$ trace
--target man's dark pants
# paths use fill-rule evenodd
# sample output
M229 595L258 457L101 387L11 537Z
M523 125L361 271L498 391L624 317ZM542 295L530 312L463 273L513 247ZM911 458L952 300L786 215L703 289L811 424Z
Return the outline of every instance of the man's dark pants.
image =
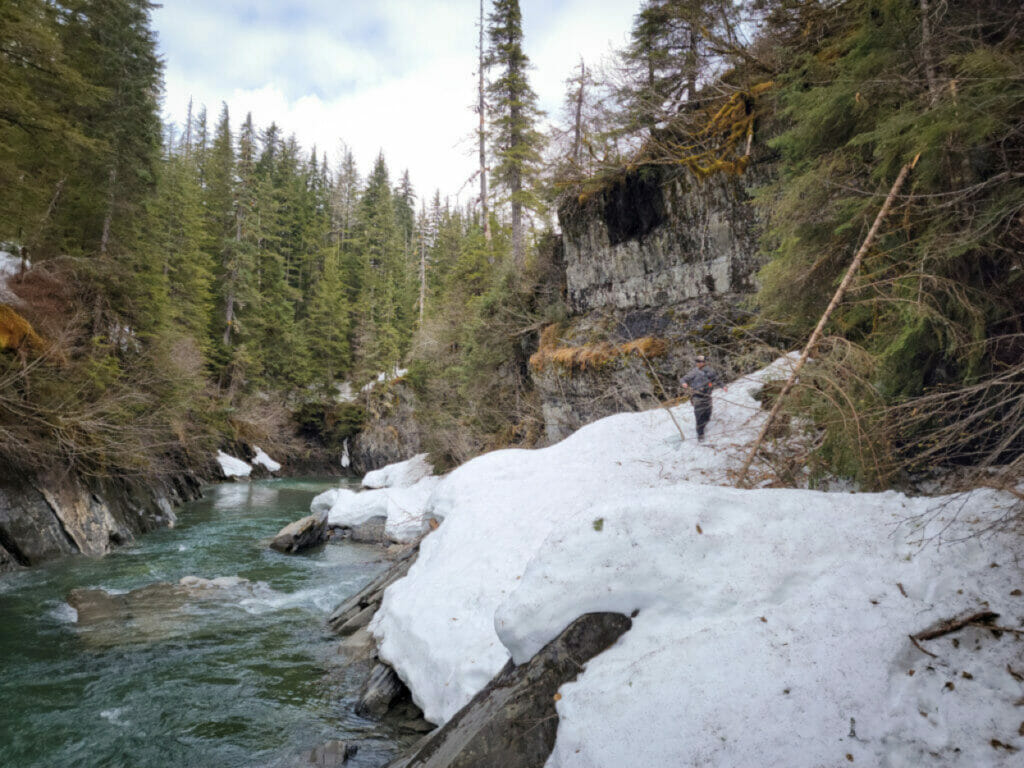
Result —
M698 440L703 438L705 428L711 416L712 410L712 403L710 397L704 397L694 396L691 400L695 412Z

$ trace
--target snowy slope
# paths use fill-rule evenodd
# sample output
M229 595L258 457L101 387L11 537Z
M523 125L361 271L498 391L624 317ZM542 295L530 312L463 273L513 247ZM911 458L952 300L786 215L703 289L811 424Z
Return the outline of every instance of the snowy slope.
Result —
M1011 553L1016 541L999 533L980 538L970 535L1003 513L1011 500L987 491L956 499L910 499L895 493L869 495L724 488L765 416L752 396L766 376L785 376L785 360L716 394L708 446L695 443L692 409L684 405L674 411L688 438L683 442L665 410L616 415L588 425L557 445L539 451L500 451L476 458L440 481L421 511L444 522L424 540L410 575L389 588L372 625L383 658L395 667L430 720L444 723L512 657L522 663L582 612L598 610L637 612L632 629L561 691L559 733L549 766L820 765L1014 765L1019 756L998 745L1022 748L1022 683L1005 670L1024 670L1021 637L967 628L954 649L949 637L921 643L940 657L922 654L906 637L936 621L987 601L1004 625L1022 627L1024 578Z

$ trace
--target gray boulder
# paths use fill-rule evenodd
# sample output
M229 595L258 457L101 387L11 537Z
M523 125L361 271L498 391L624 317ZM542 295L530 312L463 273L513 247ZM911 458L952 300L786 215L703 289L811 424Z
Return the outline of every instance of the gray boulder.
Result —
M592 613L578 618L528 662L516 668L510 661L498 675L442 728L425 737L405 755L390 763L386 768L542 768L555 744L558 720L554 697L561 685L576 678L584 663L612 645L632 624L630 619L618 613Z
M356 714L363 717L383 718L397 699L407 693L407 688L392 668L388 664L377 663L374 667L359 694L359 699L355 709Z
M374 579L365 587L339 605L328 618L329 627L336 633L343 634L340 630L368 608L370 617L379 606L386 588L406 575L418 555L418 544L406 549L398 555L393 565Z
M318 545L326 539L327 533L327 511L321 512L307 516L284 527L270 543L271 548L284 553L296 553Z

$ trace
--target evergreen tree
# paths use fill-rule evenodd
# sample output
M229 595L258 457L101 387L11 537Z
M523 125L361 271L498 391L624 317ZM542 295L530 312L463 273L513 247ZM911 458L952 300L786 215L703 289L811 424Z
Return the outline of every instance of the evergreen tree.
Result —
M244 340L245 325L241 314L251 298L252 264L252 253L242 247L241 227L244 217L237 200L236 177L236 160L228 107L224 104L203 169L205 184L203 191L205 215L205 250L216 263L218 318L214 327L214 335L220 340L221 364L224 368L222 382L230 387L238 385L243 378L245 365L236 347Z
M365 376L397 366L408 343L412 307L403 305L407 273L401 237L396 220L394 199L384 156L380 152L360 201L356 240L359 257L359 295L356 306L356 332L362 371Z
M684 108L694 109L701 83L709 80L742 50L737 37L741 22L740 14L745 3L732 0L645 0L635 19L629 44L622 54L625 81L617 94L623 109L620 119L627 132L652 128L673 117Z
M945 25L926 36L922 5L891 0L849 0L840 15L820 14L804 4L779 10L772 18L772 31L784 44L780 124L774 147L782 155L778 182L760 192L763 209L770 212L772 259L762 272L763 288L757 299L768 316L804 333L812 328L901 166L921 153L904 193L877 236L858 276L830 321L829 330L847 342L817 360L845 388L840 397L829 391L810 406L814 414L834 416L837 402L853 403L850 423L866 422L855 433L847 427L829 430L824 452L835 468L883 481L897 461L912 459L930 467L936 460L1000 463L1019 452L1024 425L1022 292L1020 211L1024 208L1024 189L1012 174L1024 164L1021 128L1024 123L1024 61L1018 35L1024 12L993 0L979 0L946 9ZM932 88L937 77L947 84L937 95Z
M537 98L528 81L529 60L523 50L522 18L518 0L495 0L488 27L489 47L485 64L499 72L487 87L493 138L491 148L494 158L492 177L496 184L506 191L511 212L513 256L516 267L521 271L525 260L523 208L538 208L539 202L533 188L540 159L541 136L535 123L542 114L537 106Z
M202 350L209 347L209 335L214 309L213 286L214 263L203 247L204 214L196 167L187 155L189 141L186 133L180 146L166 155L159 178L157 199L154 204L152 217L154 245L157 252L163 256L169 303L170 320L179 329L194 338Z
M323 270L313 289L308 312L304 323L305 335L308 340L313 377L324 385L329 386L346 375L351 365L351 350L349 341L351 320L351 314L338 245L326 248L323 257Z
M46 242L55 209L68 192L68 180L75 163L82 161L96 162L95 156L106 147L94 138L86 137L84 124L72 114L74 105L95 105L104 95L103 89L87 81L69 59L65 50L62 29L62 10L43 0L23 0L19 2L0 4L0 105L0 187L5 191L0 197L0 241L9 238L26 246L34 255L54 250L55 245Z
M78 165L82 175L76 179L69 214L80 239L87 249L106 256L112 249L127 252L136 244L139 207L153 188L162 132L157 101L162 87L162 66L156 53L156 38L149 24L153 4L147 0L69 0L61 5L66 9L62 28L65 49L78 70L94 85L104 89L99 105L76 105L76 113L85 128L86 135L104 143L104 151L91 162Z

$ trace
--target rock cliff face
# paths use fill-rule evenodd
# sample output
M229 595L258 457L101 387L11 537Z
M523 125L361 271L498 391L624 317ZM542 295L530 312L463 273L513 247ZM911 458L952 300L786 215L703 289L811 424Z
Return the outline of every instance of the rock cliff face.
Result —
M695 354L704 354L728 378L758 362L757 343L743 331L752 317L742 306L756 287L755 274L760 265L758 246L759 226L749 199L749 178L721 175L700 182L685 170L650 167L635 171L587 198L567 200L558 210L563 234L567 302L573 317L548 333L552 364L537 358L532 368L533 381L541 395L547 438L557 442L584 424L618 411L644 409L679 396L678 377L691 367ZM597 354L601 349L624 348L644 337L658 341L656 353ZM575 348L582 363L561 364Z
M700 297L748 293L754 289L754 274L758 268L757 247L758 228L743 177L719 175L700 182L684 170L651 167L632 172L589 199L568 201L558 211L563 233L568 304L575 315L602 309L630 310L665 306Z
M86 480L71 474L49 473L28 478L5 467L0 467L0 572L37 564L59 557L80 553L94 556L108 553L113 546L132 540L141 533L175 523L174 505L200 497L199 482L189 474L151 486L133 479L110 479Z
M399 380L377 388L371 393L366 426L353 438L350 451L352 469L359 475L391 464L406 460L421 451L420 429L415 417L415 396L407 385Z

